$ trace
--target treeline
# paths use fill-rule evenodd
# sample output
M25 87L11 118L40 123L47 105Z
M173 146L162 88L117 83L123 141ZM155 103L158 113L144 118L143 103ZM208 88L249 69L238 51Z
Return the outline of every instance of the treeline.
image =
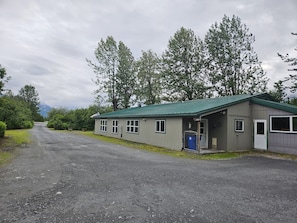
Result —
M116 42L112 36L100 40L95 50L96 62L87 59L87 63L94 71L96 75L95 83L98 87L96 93L98 101L111 103L113 110L130 107L136 104L155 104L164 101L175 101L242 94L253 94L259 92L267 92L267 84L268 80L255 51L253 47L256 38L241 21L239 17L234 16L230 18L225 15L220 23L215 22L211 27L203 39L195 35L193 30L182 27L169 39L167 47L162 54L158 55L151 50L143 51L139 59L135 59L130 49L122 41ZM285 90L289 88L284 85L285 81L276 81L275 88L270 92L275 96L276 100L281 101L285 99ZM286 83L297 81L296 75L286 79ZM296 89L296 83L289 87Z
M26 85L20 89L17 95L14 95L10 90L6 90L6 94L3 94L5 85L11 78L11 77L7 75L5 68L0 65L0 123L1 121L0 128L1 132L6 129L16 129L33 128L33 121L43 121L44 119L39 113L39 97L37 92L34 86L30 85Z
M51 110L48 114L48 122L47 127L52 128L56 130L94 130L95 120L91 118L91 116L99 112L99 113L103 113L107 112L112 111L112 107L104 107L93 105L92 105L87 108L82 108L78 109L70 110L63 108L55 108Z

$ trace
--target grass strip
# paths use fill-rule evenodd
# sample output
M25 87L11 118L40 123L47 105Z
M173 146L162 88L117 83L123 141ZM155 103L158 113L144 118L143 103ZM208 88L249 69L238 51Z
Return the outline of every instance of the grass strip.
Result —
M6 163L7 163L15 156L16 152L15 148L20 146L24 144L30 143L30 135L28 131L29 130L6 130L5 133L5 137L0 139L0 166Z
M174 150L166 148L159 147L146 144L129 141L117 138L100 135L94 134L94 131L73 131L61 130L64 132L70 132L83 135L100 140L106 142L120 145L132 148L145 150L180 158L196 159L205 160L224 160L242 157L245 156L262 156L270 158L279 159L290 160L297 161L297 155L285 154L277 153L268 151L254 150L245 151L231 152L218 153L208 154L200 154L192 152Z
M154 152L161 154L168 155L174 157L191 159L212 160L228 159L241 157L241 156L245 155L245 152L230 152L222 153L208 154L204 154L202 155L197 153L191 152L174 150L166 148L140 143L124 140L122 139L105 136L99 135L94 134L92 131L73 131L73 133L75 133L83 135L97 139L106 142L120 145L132 148Z

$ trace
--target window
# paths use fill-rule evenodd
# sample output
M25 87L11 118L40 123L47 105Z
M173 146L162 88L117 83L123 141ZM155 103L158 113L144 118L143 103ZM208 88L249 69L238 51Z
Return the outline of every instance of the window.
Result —
M106 132L107 130L107 120L100 120L100 131Z
M244 120L235 120L235 132L244 132Z
M126 131L129 133L138 133L139 129L139 121L137 120L127 120L126 125Z
M158 133L165 133L165 120L156 120L155 125L155 131Z
M113 133L117 134L118 132L118 120L113 120L112 123L112 133Z
M270 132L291 133L297 133L297 116L270 116Z

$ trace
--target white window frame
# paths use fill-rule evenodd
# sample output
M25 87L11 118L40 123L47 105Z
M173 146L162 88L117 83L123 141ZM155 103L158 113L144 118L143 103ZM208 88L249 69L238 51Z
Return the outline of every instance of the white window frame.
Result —
M270 132L275 133L295 133L296 135L297 131L296 129L294 132L293 124L294 126L293 119L296 118L297 118L297 116L295 115L284 115L280 116L270 116ZM273 118L288 118L289 120L289 129L287 130L277 130L273 129Z
M129 133L139 133L139 120L127 120L126 123L126 132Z
M103 132L107 132L107 120L105 119L101 119L100 122L100 131Z
M245 128L244 121L243 119L235 119L234 123L235 127L234 125L235 132L244 132L244 126ZM236 128L238 127L237 123L238 123L241 122L242 124L242 128L240 129Z
M114 134L118 134L118 120L112 120L112 133Z
M166 120L155 120L155 132L158 133L165 133L166 131ZM163 130L162 127L162 125L163 126ZM163 122L163 125L162 124Z

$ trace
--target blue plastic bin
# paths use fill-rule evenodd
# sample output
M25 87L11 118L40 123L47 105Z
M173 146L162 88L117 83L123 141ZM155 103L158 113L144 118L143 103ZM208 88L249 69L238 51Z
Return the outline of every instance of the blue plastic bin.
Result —
M194 150L196 150L196 136L188 136L187 140L188 138L188 148Z

